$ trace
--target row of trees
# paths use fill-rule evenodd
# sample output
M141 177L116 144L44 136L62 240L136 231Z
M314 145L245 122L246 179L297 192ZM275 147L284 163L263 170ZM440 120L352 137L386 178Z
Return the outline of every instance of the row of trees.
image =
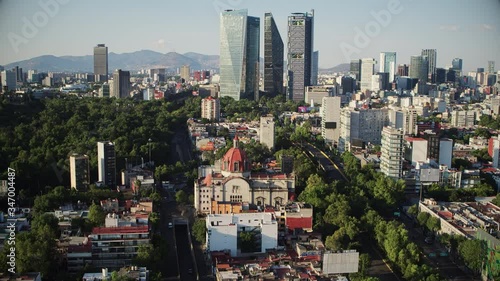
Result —
M468 188L466 189L462 188L458 189L445 186L441 186L437 184L434 184L428 187L426 191L428 197L433 198L438 201L455 202L469 202L474 201L474 197L479 196L492 196L496 194L496 190L489 184L485 183L476 184L473 188Z
M404 200L404 192L405 186L403 181L396 181L380 173L375 172L372 166L368 165L361 168L356 158L351 153L344 153L342 157L345 173L351 182L339 182L325 183L319 175L312 175L308 178L305 189L299 194L299 200L306 202L314 206L315 214L315 227L323 232L326 237L325 245L329 250L361 249L362 233L368 233L377 244L386 254L389 260L401 273L407 280L440 280L438 274L431 268L423 263L420 256L418 247L409 240L408 233L400 222L392 221L386 221L384 217L391 217L393 213ZM356 280L374 280L361 272L350 276Z

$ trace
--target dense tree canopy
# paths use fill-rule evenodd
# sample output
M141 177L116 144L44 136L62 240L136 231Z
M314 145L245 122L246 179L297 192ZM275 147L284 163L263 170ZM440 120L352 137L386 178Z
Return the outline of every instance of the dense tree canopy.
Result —
M197 241L202 244L204 244L206 241L206 230L207 232L206 225L206 221L203 219L196 219L193 225L192 230L193 235L196 240Z
M460 243L458 248L460 255L468 267L473 270L477 273L479 273L486 259L487 255L486 256L487 250L486 243L485 241L473 239L474 240L465 240L461 243Z
M187 100L185 106L165 101L151 101L145 102L126 99L102 98L98 99L69 97L58 99L46 99L22 105L9 104L0 107L0 115L9 118L3 118L0 127L0 166L15 168L17 173L24 176L18 178L16 184L20 189L29 187L32 194L39 194L44 186L69 185L69 154L74 153L90 155L91 182L97 181L97 141L108 140L115 142L118 170L125 167L125 158L128 158L128 163L140 163L141 157L147 157L149 148L148 140L151 139L152 159L159 164L163 164L169 151L169 142L175 128L184 125L187 118L199 115L200 110L199 99L192 98Z
M89 220L93 225L98 227L104 225L106 214L101 206L94 203L89 208L88 218Z

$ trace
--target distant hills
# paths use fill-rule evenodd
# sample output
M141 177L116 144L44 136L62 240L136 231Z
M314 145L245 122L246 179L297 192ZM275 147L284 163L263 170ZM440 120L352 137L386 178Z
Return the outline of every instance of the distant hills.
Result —
M114 69L135 70L153 68L166 68L173 69L181 67L183 65L190 65L191 69L215 69L219 68L219 55L207 55L189 52L191 53L180 54L175 52L171 52L164 54L158 52L147 50L135 51L137 52L118 54L111 52L108 57L109 69L111 73ZM39 71L70 72L93 72L93 55L77 56L62 56L45 55L12 63L4 66L6 70L18 66L24 69L22 70L35 69Z
M350 64L348 63L343 63L331 68L322 69L321 67L319 70L320 73L327 73L344 72L348 72L350 69Z
M164 54L149 50L142 50L134 52L119 54L111 52L108 57L109 71L111 72L115 69L119 69L136 71L141 69L160 68L176 69L184 65L190 65L191 69L197 70L206 69L219 69L219 55L207 55L191 52L180 54L175 52L171 52ZM6 69L11 69L16 66L22 67L24 71L31 69L35 69L39 71L68 72L93 72L93 55L77 56L62 56L45 55L12 63L2 66ZM349 70L349 64L341 64L332 68L324 69L319 69L320 73L329 73L347 71Z

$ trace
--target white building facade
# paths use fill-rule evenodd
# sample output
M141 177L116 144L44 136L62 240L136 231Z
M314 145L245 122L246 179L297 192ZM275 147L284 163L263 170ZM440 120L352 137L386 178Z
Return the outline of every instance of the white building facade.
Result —
M321 116L321 134L326 143L337 144L340 136L340 126L341 104L341 97L325 97L322 99Z
M263 253L269 249L275 249L278 244L278 225L274 213L262 212L257 213L223 214L211 214L207 216L206 221L207 234L206 239L207 250L210 252L215 251L230 251L230 256L238 256L244 252L243 249L238 247L238 241L241 234L244 233L251 234L255 246L254 250L246 253Z
M403 130L390 127L384 127L382 133L381 160L380 169L381 167L381 172L390 177L396 179L402 178L403 151Z

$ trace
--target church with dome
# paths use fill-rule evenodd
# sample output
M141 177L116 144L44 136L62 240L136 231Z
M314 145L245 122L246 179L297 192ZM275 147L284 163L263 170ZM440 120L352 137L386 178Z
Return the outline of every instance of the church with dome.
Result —
M243 211L251 209L262 209L268 206L278 207L287 203L290 197L294 197L295 182L295 178L293 174L288 174L270 171L264 172L252 172L251 167L251 159L248 159L244 150L239 147L239 140L236 135L233 141L233 147L219 160L212 166L200 166L198 172L199 178L195 181L194 188L194 200L195 207L198 213L211 214L233 213L233 206L236 206L238 210Z

